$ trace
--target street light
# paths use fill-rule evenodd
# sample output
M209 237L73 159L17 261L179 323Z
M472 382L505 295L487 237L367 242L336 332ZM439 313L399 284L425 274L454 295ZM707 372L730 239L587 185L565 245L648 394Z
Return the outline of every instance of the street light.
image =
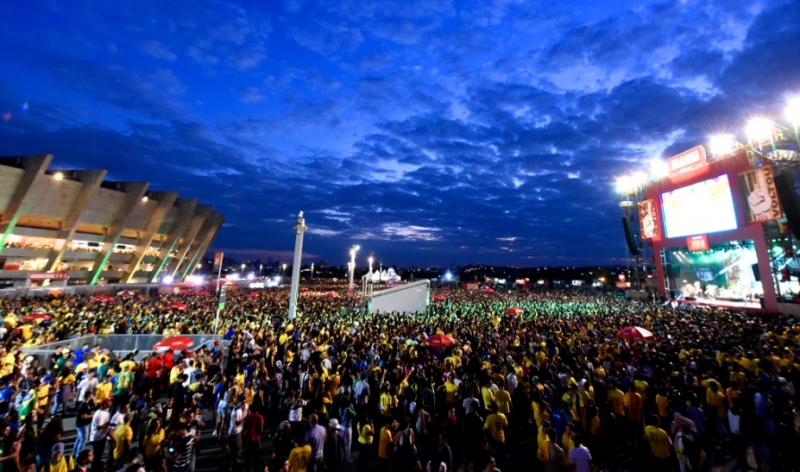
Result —
M282 265L282 277L285 277L285 273L287 266L287 264L285 263L283 264Z
M374 259L373 255L371 255L368 257L369 269L369 273L372 274L373 270L373 265Z
M356 252L360 249L360 246L356 245L351 247L350 254L351 260L349 264L349 272L350 270L349 279L349 286L351 289L354 287L354 283L353 278L354 280L355 262Z
M243 263L241 265L242 277L244 274L244 272L246 265L247 264Z

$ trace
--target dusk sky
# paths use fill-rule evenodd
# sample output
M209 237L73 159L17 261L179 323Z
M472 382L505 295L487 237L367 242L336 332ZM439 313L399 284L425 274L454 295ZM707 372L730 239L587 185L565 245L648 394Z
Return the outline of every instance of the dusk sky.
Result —
M305 239L305 256L334 265L346 263L350 244L361 244L359 266L371 251L386 265L481 263L528 266L615 263L626 254L614 178L696 145L721 132L741 134L747 119L757 114L780 119L787 99L800 93L800 1L745 0L625 1L420 0L102 1L5 0L0 7L0 155L53 154L56 168L109 168L109 180L150 180L152 190L172 190L218 208L227 219L212 248L236 258L289 258L295 241L291 229L298 210L304 210L310 230Z

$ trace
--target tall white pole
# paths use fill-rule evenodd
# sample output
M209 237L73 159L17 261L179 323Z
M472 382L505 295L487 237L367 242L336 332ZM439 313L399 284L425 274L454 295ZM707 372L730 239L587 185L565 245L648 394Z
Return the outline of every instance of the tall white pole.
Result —
M297 303L297 299L299 292L300 271L302 260L303 233L308 229L305 225L305 222L302 211L300 211L296 222L296 226L293 228L296 234L292 273L291 291L288 318L293 321L296 315Z
M355 260L356 250L354 246L350 251L351 260L350 263L350 269L349 286L352 290L354 287L354 280Z

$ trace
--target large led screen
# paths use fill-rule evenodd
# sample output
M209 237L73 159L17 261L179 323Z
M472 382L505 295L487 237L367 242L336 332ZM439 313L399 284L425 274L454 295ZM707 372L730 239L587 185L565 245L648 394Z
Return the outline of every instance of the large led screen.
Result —
M737 225L732 195L727 175L721 176L662 194L663 209L666 237L670 238L711 233L735 229Z

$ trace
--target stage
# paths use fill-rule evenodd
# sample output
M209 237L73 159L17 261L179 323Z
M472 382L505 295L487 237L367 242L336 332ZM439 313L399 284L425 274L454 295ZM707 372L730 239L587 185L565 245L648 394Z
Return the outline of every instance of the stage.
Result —
M762 309L761 304L756 302L735 301L729 300L719 300L699 298L695 300L675 299L672 301L679 304L687 304L696 306L707 307L732 308L761 311Z

